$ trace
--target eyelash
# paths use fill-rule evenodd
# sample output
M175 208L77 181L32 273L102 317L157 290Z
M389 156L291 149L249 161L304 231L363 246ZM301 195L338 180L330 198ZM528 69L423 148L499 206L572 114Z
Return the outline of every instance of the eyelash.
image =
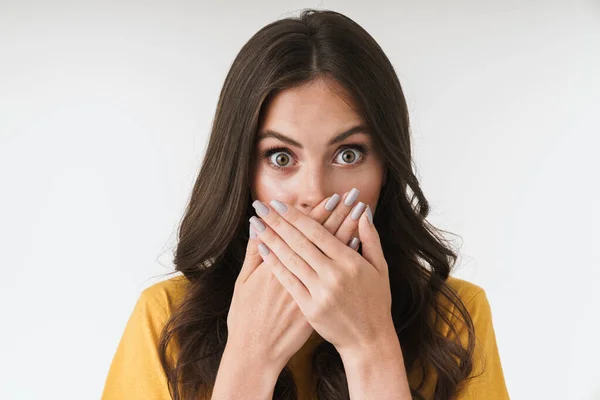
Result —
M271 162L270 159L271 155L280 152L284 152L291 156L291 152L288 148L279 146L275 146L263 150L262 155L263 158L267 159L268 164L272 167L278 170L281 170L289 168L289 166L279 166ZM368 147L362 144L356 143L350 143L342 146L336 157L345 150L350 149L354 149L360 151L362 154L360 158L357 162L350 164L345 165L352 166L356 166L364 162L365 158L369 153Z

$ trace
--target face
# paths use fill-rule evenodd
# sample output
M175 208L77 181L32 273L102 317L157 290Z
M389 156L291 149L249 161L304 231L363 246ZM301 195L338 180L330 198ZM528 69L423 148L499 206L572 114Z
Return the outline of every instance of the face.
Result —
M368 131L364 120L346 101L352 104L347 96L342 97L335 93L345 93L344 89L334 81L315 80L299 87L283 90L273 97L265 109L259 129L251 183L252 200L259 200L268 204L274 198L296 207L306 215L327 197L337 193L341 196L355 186L360 192L358 199L371 207L374 213L385 176L384 163L376 152L373 140ZM349 133L339 137L344 132Z

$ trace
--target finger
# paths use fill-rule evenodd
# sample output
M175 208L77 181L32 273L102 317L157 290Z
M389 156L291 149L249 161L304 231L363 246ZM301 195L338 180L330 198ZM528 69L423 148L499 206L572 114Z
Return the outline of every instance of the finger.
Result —
M381 272L387 271L388 267L382 248L379 234L374 224L371 223L372 219L372 213L370 207L367 208L366 212L364 212L359 221L359 237L362 243L362 257L366 260L376 269Z
M344 218L346 218L350 207L346 208L342 208L342 206L336 207L340 203L340 199L343 201L348 193L347 191L341 197L336 193L331 196L326 198L309 213L309 216L322 225L331 233L335 235L341 242L349 244L352 237L357 236L358 223L357 222L351 232L351 224L343 225ZM343 229L340 230L340 222L341 220ZM326 225L323 224L327 221Z
M336 207L339 203L341 198L339 194L336 193L322 201L320 204L311 211L310 216L316 221L322 225L331 216L332 212ZM329 231L333 234L335 231Z
M262 262L262 259L258 251L257 246L257 235L250 224L249 231L249 239L247 245L246 252L246 256L243 264L237 279L235 283L245 283L250 276Z
M347 231L342 232L338 237L337 233L340 227L346 218L350 213L354 204L355 204L360 192L358 189L355 188L344 194L343 198L332 212L328 219L322 224L328 231L335 235L338 239L344 243L347 243L350 238Z
M348 246L351 248L356 251L358 248L360 243L360 239L358 237L354 237L349 241Z
M319 223L323 224L331 214L332 211L339 202L340 198L339 194L335 193L335 194L322 200L309 214L309 216Z
M346 217L339 227L335 235L342 243L347 243L351 240L353 236L358 236L353 234L357 231L360 217L366 208L366 204L362 202L358 202L352 209L350 213Z
M261 220L255 216L250 217L250 222L257 233L261 242L267 245L268 247L286 267L292 273L311 291L317 283L318 277L317 273L305 259L288 245L288 240L295 246L294 242L303 240L304 244L300 246L306 247L310 246L314 254L313 258L317 259L328 260L325 256L299 232L282 219L276 212L272 211L268 215ZM276 228L280 231L275 231L271 226L267 226L265 218L270 216L271 222L275 218L279 219L281 224ZM281 235L281 231L286 236L285 240ZM305 253L312 251L305 248ZM316 221L312 222L320 226ZM282 226L283 223L289 226Z
M332 257L338 259L350 250L347 245L341 242L321 225L308 216L298 210L294 207L289 207L284 203L274 199L271 204L274 208L270 213L268 206L258 201L254 203L258 206L257 211L265 213L262 217L269 225L285 242L289 243L292 250L305 260L321 276Z
M308 315L308 307L311 303L312 297L306 287L299 281L297 277L281 264L279 264L273 268L272 271L280 283L292 297L304 315Z
M309 290L302 281L285 266L273 251L270 251L268 247L263 243L259 243L257 247L261 256L265 263L276 277L284 288L289 292L296 302L301 310L304 311L303 307L311 301L311 294Z

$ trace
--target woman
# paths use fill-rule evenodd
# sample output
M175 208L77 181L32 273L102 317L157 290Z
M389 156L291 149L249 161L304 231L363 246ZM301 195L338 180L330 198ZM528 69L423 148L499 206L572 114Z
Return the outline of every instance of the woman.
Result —
M299 17L275 21L257 32L240 51L228 73L221 93L206 154L181 226L174 262L181 275L155 284L142 292L123 335L108 374L102 399L231 399L236 398L319 399L371 398L376 399L508 399L486 294L481 287L449 275L457 256L425 218L430 209L412 169L408 111L402 90L391 64L373 38L351 19L331 11L305 10Z

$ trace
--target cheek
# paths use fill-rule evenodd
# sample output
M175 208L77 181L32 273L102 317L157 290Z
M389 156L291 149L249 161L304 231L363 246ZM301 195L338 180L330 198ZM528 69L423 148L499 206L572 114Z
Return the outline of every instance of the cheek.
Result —
M370 173L360 177L355 183L360 191L359 200L370 206L373 212L375 210L381 193L382 187L382 176L381 171L374 171Z
M372 186L371 184L366 184L368 185L357 186L360 191L359 195L358 200L370 206L372 210L375 208L378 201L380 192L377 187Z
M252 185L252 192L253 200L259 200L268 203L273 199L277 199L289 203L294 191L292 181L279 178L272 173L261 168L256 171Z

